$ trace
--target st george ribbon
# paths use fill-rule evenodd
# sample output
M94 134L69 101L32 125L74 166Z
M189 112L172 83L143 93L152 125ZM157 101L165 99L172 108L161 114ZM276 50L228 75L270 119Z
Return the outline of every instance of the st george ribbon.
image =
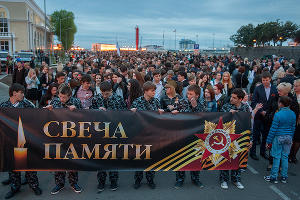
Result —
M182 113L175 115L169 113L159 114L155 112L108 111L82 110L70 111L66 109L56 109L51 111L44 109L25 109L4 108L0 110L0 171L23 170L27 171L70 170L90 171L103 170L120 170L129 171L133 170L154 171L187 171L210 170L224 170L246 168L248 157L248 147L250 140L250 113Z

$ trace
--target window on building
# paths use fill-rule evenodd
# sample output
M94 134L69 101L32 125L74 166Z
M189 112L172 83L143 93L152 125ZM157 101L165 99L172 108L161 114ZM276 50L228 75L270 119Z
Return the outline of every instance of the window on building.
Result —
M7 33L8 31L8 23L6 10L4 8L0 7L0 32L3 33Z
M7 41L0 41L0 47L2 51L5 50L3 51L8 51L9 49L9 42Z

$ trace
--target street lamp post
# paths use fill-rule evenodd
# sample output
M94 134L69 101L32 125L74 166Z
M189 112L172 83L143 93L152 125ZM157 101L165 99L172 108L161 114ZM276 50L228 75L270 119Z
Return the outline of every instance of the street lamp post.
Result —
M281 47L282 45L282 41L283 37L279 37L280 45Z
M173 32L175 33L175 52L176 50L176 28Z
M254 44L254 48L255 47L256 41L256 39L253 40Z
M44 15L45 21L45 25L44 29L45 27L44 34L44 38L45 52L47 48L47 33L46 26L47 22L46 7L46 0L44 0Z

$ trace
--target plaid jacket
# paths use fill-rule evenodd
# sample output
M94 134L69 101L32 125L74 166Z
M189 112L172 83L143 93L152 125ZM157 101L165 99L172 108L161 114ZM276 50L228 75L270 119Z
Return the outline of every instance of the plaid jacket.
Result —
M81 106L81 101L77 98L73 97L69 97L71 98L64 104L62 103L58 97L56 97L51 101L50 105L52 105L54 109L55 108L67 108L69 106L73 105L77 108L75 109L83 109L82 104Z
M206 112L206 103L204 99L202 98L198 98L197 101L197 105L196 107L192 107L191 103L187 100L183 99L180 100L176 109L180 112Z
M148 101L143 97L145 96L142 96L134 100L131 106L131 108L136 108L137 110L144 111L158 111L156 110L161 109L161 105L159 100L157 98L153 98Z
M0 104L0 108L35 108L34 104L33 104L29 101L27 99L23 99L25 100L20 101L16 107L14 107L10 100L4 101L6 102L3 102Z
M250 112L249 107L245 104L241 103L240 107L238 109L235 105L228 103L224 105L223 106L221 110L221 112L230 112L230 110L234 110L244 112Z
M126 110L127 108L126 104L123 98L115 94L112 94L108 99L102 98L104 97L100 94L99 94L95 96L94 96L92 100L92 104L90 107L90 109L98 109L101 107L103 107L107 109L108 110Z

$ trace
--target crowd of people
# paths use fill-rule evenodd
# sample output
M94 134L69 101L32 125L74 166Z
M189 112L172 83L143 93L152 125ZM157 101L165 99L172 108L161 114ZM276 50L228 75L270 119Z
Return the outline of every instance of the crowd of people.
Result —
M13 71L13 83L9 90L9 99L1 104L0 107L23 108L32 107L52 110L57 108L76 109L92 109L104 111L110 110L155 111L159 113L170 112L176 114L183 112L195 113L200 112L251 112L252 132L249 147L250 157L255 160L266 159L269 164L267 169L271 175L264 177L266 181L277 183L279 167L281 162L281 181L286 184L287 180L288 163L297 163L296 156L300 146L299 114L300 94L300 86L299 71L293 59L289 60L283 57L260 58L252 60L233 55L219 56L207 56L175 53L123 52L120 57L114 52L103 52L99 53L87 52L72 52L69 62L64 65L60 64L54 68L49 66L44 62L38 68L27 63L17 62ZM241 179L241 169L230 171L220 171L219 179L221 188L228 189L228 183L230 179L239 190L244 188ZM22 183L20 172L9 172L9 178L1 183L5 185L10 184L11 188L5 198L12 198L20 189ZM26 180L36 195L42 194L36 172L26 172ZM50 194L56 194L64 188L66 172L55 172L55 186ZM68 172L69 182L75 192L79 193L83 190L78 184L78 172ZM108 172L111 190L117 190L119 173L115 171ZM98 191L104 191L107 171L98 171ZM191 176L192 183L199 188L203 187L199 171L192 171ZM185 172L176 172L175 188L181 188L185 179ZM145 174L149 187L153 189L157 186L154 181L155 172L150 171ZM143 172L137 171L134 175L134 188L139 189L143 177ZM256 147L260 147L259 152L261 159L257 154Z

